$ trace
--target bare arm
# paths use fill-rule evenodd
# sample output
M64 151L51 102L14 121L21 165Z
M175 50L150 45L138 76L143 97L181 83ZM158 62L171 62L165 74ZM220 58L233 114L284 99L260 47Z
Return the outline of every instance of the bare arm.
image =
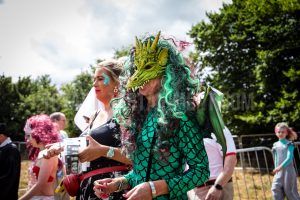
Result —
M219 185L225 186L226 182L227 184L228 182L232 176L233 172L234 172L234 168L237 162L237 159L235 154L233 154L225 157L224 166L223 170L219 175L216 180L216 184L221 184Z
M92 161L102 156L105 158L110 147L105 145L101 145L90 136L86 136L87 140L89 140L89 145L79 153L80 162ZM129 160L126 156L122 154L120 149L115 147L114 148L114 155L111 159L121 162L125 164L131 165L131 160Z
M215 182L215 184L218 184L222 186L223 187L226 185L231 178L234 171L235 166L237 162L236 154L225 156L224 167L222 171L218 176ZM217 188L213 186L213 187L210 188L205 199L206 200L220 199L222 192L222 190L215 189Z
M111 159L121 162L128 165L132 165L132 161L126 157L126 156L121 153L121 149L119 148L114 148L114 155ZM107 153L109 149L109 148L110 147L106 146L106 152L105 157Z

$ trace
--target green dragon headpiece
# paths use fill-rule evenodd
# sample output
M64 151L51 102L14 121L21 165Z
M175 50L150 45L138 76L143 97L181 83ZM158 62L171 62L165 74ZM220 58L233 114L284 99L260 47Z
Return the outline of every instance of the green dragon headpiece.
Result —
M136 69L135 73L130 77L126 86L128 90L131 89L134 91L138 89L141 85L142 86L150 80L162 76L164 73L166 65L168 61L168 49L164 48L158 47L158 43L160 35L160 31L152 42L150 38L143 42L136 37L136 46L134 62Z

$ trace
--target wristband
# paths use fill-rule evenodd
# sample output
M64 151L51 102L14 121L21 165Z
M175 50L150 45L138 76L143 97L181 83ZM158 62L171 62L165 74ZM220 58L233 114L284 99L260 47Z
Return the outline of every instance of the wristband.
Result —
M218 190L223 190L223 187L219 184L215 184L214 187Z
M110 146L106 156L108 158L112 158L114 155L114 148Z
M147 182L149 183L151 190L152 194L152 198L155 198L157 195L154 183L151 181Z

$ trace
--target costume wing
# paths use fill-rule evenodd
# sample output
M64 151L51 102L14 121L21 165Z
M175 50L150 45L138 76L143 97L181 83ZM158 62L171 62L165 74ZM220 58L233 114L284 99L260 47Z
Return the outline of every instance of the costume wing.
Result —
M225 125L222 117L221 110L221 104L223 97L223 93L210 86L207 86L205 92L203 100L202 100L197 108L196 117L201 128L206 132L210 133L214 133L217 139L217 142L222 146L223 156L227 155L226 154L227 148L226 141L224 133Z
M203 99L201 98L202 94L200 94L199 99L200 97L200 102L197 108L196 115L197 120L201 128L204 128L207 121L206 122L208 110L208 95L211 88L210 87L206 87L206 90L205 90Z

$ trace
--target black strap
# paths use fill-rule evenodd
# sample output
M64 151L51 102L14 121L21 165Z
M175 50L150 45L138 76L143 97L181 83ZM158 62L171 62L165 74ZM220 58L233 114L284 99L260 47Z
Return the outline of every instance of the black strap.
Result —
M87 126L91 129L95 120L100 112L100 110L98 110L95 114L91 122L91 123Z
M91 122L89 122L89 124L87 126L82 132L80 136L84 136L88 134L89 133L85 131L91 130L92 127L95 120L100 112L100 110L97 110L94 116L93 117Z
M148 182L150 177L150 173L152 164L153 153L152 149L153 150L156 140L157 136L156 137L156 132L154 132L154 135L151 143L150 152L149 161L146 174L146 182Z

